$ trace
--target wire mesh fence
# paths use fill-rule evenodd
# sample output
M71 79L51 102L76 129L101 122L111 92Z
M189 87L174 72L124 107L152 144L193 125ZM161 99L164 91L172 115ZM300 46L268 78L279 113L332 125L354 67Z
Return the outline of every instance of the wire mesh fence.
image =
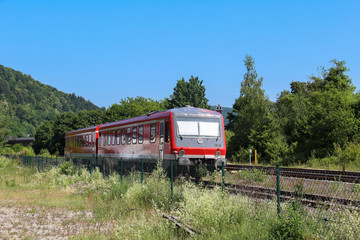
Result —
M294 172L290 174L288 169L282 168L266 168L263 170L255 168L250 169L227 171L225 179L231 191L248 196L255 201L266 199L276 201L279 218L287 218L288 224L291 224L291 217L297 214L310 222L317 223L310 226L303 225L303 227L313 228L311 232L316 232L318 236L327 236L323 239L357 239L360 234L360 182L356 172L351 172L348 174L344 172L338 173L326 171L322 172L318 170L314 170L311 178L307 178L309 171L303 174L301 168L298 173ZM347 175L353 176L349 179ZM323 175L327 175L326 179Z
M267 201L274 204L280 218L289 218L294 212L301 213L304 219L311 219L313 229L319 236L323 235L335 239L347 239L350 231L355 236L360 236L360 180L353 172L354 180L350 180L344 175L334 175L332 180L325 180L321 173L316 170L311 178L307 178L308 174L298 174L294 177L290 174L286 174L287 169L281 168L268 168L264 170L256 168L232 171L225 171L224 167L217 170L210 166L200 165L196 167L178 166L175 161L163 162L163 167L171 182L171 194L173 194L173 182L176 177L189 175L189 179L194 179L202 177L203 184L207 186L220 185L224 191L247 196L250 201ZM55 158L36 156L20 156L19 160L23 165L38 169L38 171L45 171L53 167L60 166L65 163L69 163L77 169L86 169L91 173L97 168L106 176L117 173L122 177L133 172L141 172L141 183L145 175L149 174L157 167L157 160L149 160L143 159L127 160L120 158Z

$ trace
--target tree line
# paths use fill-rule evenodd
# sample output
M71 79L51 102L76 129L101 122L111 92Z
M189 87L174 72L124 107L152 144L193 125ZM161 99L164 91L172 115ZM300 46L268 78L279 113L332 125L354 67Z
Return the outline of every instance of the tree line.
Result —
M320 76L312 76L305 82L294 81L290 85L290 90L282 91L275 102L270 101L262 88L263 79L257 75L252 56L246 56L245 60L246 72L241 83L240 96L234 101L233 112L229 117L230 123L227 129L233 132L228 147L228 155L232 160L245 159L249 156L249 149L256 149L260 156L261 161L267 163L298 164L311 163L315 164L321 162L329 164L353 164L360 166L359 126L360 122L360 100L359 93L356 93L352 81L346 73L349 69L345 65L344 61L331 60L332 66L328 69L322 68Z
M240 95L234 102L232 112L228 114L226 127L227 143L227 155L228 159L235 162L248 159L250 149L258 151L259 160L263 163L300 164L312 162L343 163L353 163L359 165L360 153L359 135L360 113L360 97L347 73L349 70L343 61L331 60L332 66L328 69L322 68L320 76L312 76L305 82L294 81L290 85L290 90L283 90L274 102L269 99L262 87L264 79L257 74L254 59L247 55L244 60L246 71L240 85ZM176 84L171 95L163 100L157 100L141 97L129 97L122 99L105 110L90 110L57 114L55 119L44 121L37 129L33 146L35 152L39 153L43 148L49 150L51 154L63 154L65 141L64 136L66 132L76 129L92 126L106 122L111 122L141 115L156 110L164 110L187 105L202 108L209 108L204 82L197 77L191 76L189 80L179 79Z
M197 77L192 76L187 82L184 78L178 80L173 93L170 97L163 100L154 100L150 98L146 98L139 96L134 98L132 97L128 97L120 100L120 102L112 105L104 111L97 110L87 111L82 111L78 113L69 112L58 115L55 120L47 121L43 122L36 131L35 140L33 147L36 154L40 153L43 149L47 149L52 154L64 154L65 138L64 139L65 133L73 130L97 125L103 123L121 120L146 114L152 111L158 111L190 105L196 107L209 109L208 100L205 96L205 87L202 80Z

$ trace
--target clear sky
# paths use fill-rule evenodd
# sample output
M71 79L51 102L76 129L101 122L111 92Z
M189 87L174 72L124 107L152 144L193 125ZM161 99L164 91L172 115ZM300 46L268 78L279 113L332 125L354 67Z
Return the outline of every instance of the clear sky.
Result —
M106 0L96 1L88 0L36 1L0 0L0 64L31 75L35 79L68 93L79 95L101 107L107 107L128 96L132 97L141 96L159 100L171 95L178 79L189 79L191 75L199 76L206 88L206 94L210 104L231 107L240 92L240 83L245 72L244 59L247 53L254 58L258 75L264 77L263 86L267 95L274 101L280 92L289 88L292 81L307 81L309 75L318 75L318 68L322 66L329 68L331 59L345 60L350 70L349 74L358 90L360 86L360 1L310 1L304 0L300 1L249 1L186 1L114 1Z

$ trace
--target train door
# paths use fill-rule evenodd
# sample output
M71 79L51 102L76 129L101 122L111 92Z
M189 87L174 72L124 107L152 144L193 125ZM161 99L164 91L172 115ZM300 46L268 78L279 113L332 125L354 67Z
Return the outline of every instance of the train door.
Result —
M160 160L163 160L164 154L164 121L162 121L160 122L159 133L159 156Z

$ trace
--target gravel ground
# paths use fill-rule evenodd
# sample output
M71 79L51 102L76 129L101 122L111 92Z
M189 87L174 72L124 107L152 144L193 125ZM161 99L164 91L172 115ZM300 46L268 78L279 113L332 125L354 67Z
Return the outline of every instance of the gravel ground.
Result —
M5 206L0 206L0 239L33 239L62 240L80 234L85 234L92 233L96 234L105 233L110 231L114 231L115 225L114 223L96 223L92 213L88 211L71 211L63 209L39 207L27 207Z

